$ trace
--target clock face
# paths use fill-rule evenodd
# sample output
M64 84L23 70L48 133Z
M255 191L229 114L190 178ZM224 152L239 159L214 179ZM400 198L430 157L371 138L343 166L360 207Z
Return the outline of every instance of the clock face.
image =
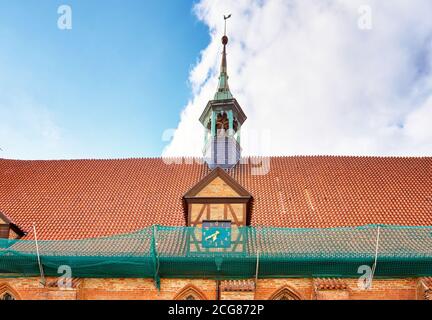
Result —
M222 221L203 221L202 226L202 246L205 248L230 248L231 244L231 221L224 220Z

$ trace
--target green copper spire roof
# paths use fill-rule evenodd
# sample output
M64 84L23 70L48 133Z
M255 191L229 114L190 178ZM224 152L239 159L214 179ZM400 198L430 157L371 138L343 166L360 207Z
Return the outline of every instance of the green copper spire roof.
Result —
M230 99L234 98L230 91L228 83L227 63L226 54L226 46L228 42L228 38L225 34L222 39L223 47L222 61L221 65L221 69L219 77L219 83L217 91L214 97L214 100L222 100Z

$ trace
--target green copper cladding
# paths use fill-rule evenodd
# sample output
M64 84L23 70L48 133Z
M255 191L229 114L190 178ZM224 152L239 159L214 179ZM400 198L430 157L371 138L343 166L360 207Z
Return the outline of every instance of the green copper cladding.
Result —
M216 135L216 112L214 111L212 111L211 116L211 137L215 137Z
M228 110L227 113L229 121L229 135L234 135L234 119L233 112L232 110Z
M222 39L223 47L222 61L221 65L221 69L219 77L219 83L217 91L214 97L214 100L226 100L234 98L230 91L228 83L228 79L229 79L227 71L226 47L227 42L228 44L228 39L225 35Z
M218 87L213 100L210 100L201 115L199 120L205 129L204 134L204 139L203 156L210 169L217 167L227 169L231 169L239 162L241 157L240 136L240 128L247 118L239 104L233 96L228 85L227 58L226 47L228 43L228 38L225 34L222 38L223 49L221 66L220 70Z

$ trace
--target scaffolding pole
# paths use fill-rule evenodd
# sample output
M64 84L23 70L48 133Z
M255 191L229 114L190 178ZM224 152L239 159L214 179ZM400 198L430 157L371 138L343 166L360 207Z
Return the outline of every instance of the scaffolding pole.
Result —
M258 249L257 254L256 266L255 283L255 288L254 297L256 297L257 284L258 282L259 266L260 252Z
M160 282L159 269L160 267L159 256L157 248L157 243L158 245L157 238L157 225L154 225L153 228L152 240L153 246L153 250L154 250L153 254L154 254L156 260L155 263L156 264L155 269L154 280L156 288L160 291Z

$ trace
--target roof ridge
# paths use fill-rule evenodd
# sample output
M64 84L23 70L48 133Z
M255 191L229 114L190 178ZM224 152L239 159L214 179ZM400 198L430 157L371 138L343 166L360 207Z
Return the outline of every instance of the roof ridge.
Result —
M325 159L323 158L332 159L432 159L432 155L430 156L393 156L371 155L322 155L316 154L318 155L253 155L243 156L242 159L259 158L284 159L299 159L303 158L308 159ZM113 161L136 160L152 160L175 159L190 159L201 158L201 156L160 156L156 157L135 157L113 158L81 158L59 159L18 159L0 158L0 161L34 162L56 162L79 161Z

